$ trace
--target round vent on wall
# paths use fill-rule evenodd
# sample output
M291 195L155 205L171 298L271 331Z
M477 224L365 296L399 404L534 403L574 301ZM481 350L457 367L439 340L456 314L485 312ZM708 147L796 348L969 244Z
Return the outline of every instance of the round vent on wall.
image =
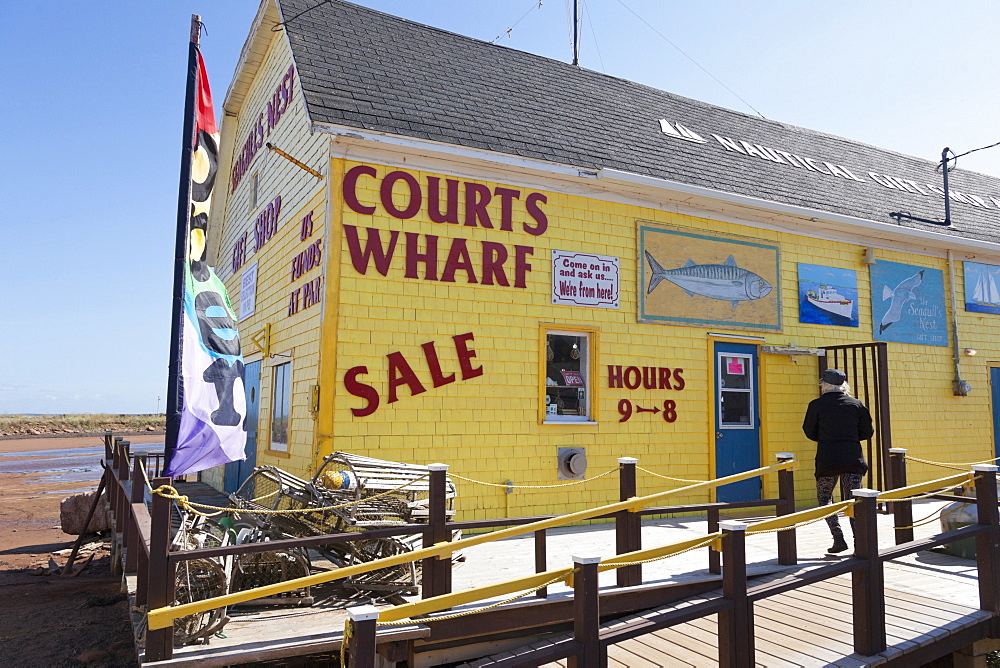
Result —
M583 479L586 473L587 463L585 448L579 447L559 447L557 455L558 479L562 480Z

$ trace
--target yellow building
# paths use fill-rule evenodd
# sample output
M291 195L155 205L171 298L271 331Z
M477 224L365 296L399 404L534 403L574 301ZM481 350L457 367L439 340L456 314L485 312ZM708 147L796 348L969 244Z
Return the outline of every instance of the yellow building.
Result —
M560 512L618 499L615 476L561 489L505 489L502 485L548 485L610 471L620 456L633 456L649 471L685 479L704 479L764 465L786 450L804 461L797 486L800 504L815 502L810 480L815 445L800 430L805 404L816 395L821 364L840 367L879 420L878 436L868 447L872 487L885 486L883 462L890 444L927 460L970 462L994 457L1000 398L1000 232L1000 179L958 170L950 173L950 222L945 224L944 190L935 163L750 116L343 3L263 0L224 102L220 174L209 227L210 252L237 308L247 370L251 460L202 474L212 485L232 490L254 465L271 464L308 478L323 455L340 450L396 461L449 464L451 473L501 486L459 485L462 519ZM773 478L719 491L720 499L774 497ZM912 464L910 482L945 474L930 465ZM658 490L666 481L643 474L639 494Z

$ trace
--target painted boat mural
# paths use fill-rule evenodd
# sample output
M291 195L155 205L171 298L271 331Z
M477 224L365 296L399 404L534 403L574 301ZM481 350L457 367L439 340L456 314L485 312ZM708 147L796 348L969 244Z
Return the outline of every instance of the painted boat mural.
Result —
M827 266L798 263L799 320L803 323L855 327L859 327L858 312L858 291L856 274L853 270Z
M852 315L854 305L854 301L845 297L839 293L834 286L820 285L817 290L810 290L806 292L806 300L815 307L833 314L840 317L850 319Z
M967 261L963 264L965 268L965 307L967 311L1000 314L1000 266L984 264Z

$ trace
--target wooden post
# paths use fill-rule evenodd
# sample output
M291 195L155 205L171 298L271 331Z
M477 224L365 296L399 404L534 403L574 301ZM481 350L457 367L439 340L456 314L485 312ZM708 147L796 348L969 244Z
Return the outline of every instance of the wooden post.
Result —
M112 521L116 523L116 519L120 512L119 508L120 504L120 494L121 488L117 481L119 469L120 445L122 441L122 437L115 437L113 443L111 451L111 456L108 463L112 474L108 484L109 500L111 505ZM117 538L114 534L116 525L112 527L113 533L113 547L117 542Z
M914 541L912 502L908 501L897 501L892 503L894 520L894 532L895 544L899 544ZM890 448L889 453L889 463L888 470L890 481L891 489L898 489L907 486L906 465L906 448Z
M110 430L106 430L104 434L105 459L105 463L109 465L111 464L113 453L113 432Z
M641 550L641 515L631 510L623 510L616 514L616 555ZM636 470L637 458L629 457L618 457L620 476L620 501L625 501L637 495ZM642 569L640 565L617 568L616 579L618 587L635 586L642 584Z
M971 467L976 473L975 483L978 520L978 524L987 524L992 527L989 533L976 536L976 557L977 561L980 601L980 609L992 612L994 625L998 625L998 615L1000 615L1000 518L998 518L998 498L996 477L998 466L978 464Z
M578 569L573 578L574 600L574 636L577 648L576 654L569 657L567 663L568 668L597 668L607 665L606 655L602 652L599 639L599 605L598 566L602 557L587 557L573 556L574 566Z
M721 521L719 527L723 533L722 540L724 565L723 576L723 597L733 602L734 607L718 613L718 627L719 665L724 668L742 668L755 666L755 643L752 605L747 596L746 554L745 537L746 523L735 521Z
M167 606L173 604L173 593L176 565L169 562L168 556L171 537L170 526L171 501L154 493L152 500L150 548L147 581L147 601L149 610ZM172 658L173 640L173 624L164 629L147 630L145 662L162 661ZM151 482L154 489L162 485L170 485L171 478L155 478Z
M350 623L353 627L353 633L349 640L347 649L349 657L346 668L374 668L376 655L376 627L379 614L378 609L370 605L362 605L348 608L347 611Z
M776 508L776 515L781 516L795 513L794 470L780 470L777 475L778 479L778 495L780 500ZM778 563L782 565L797 565L797 546L795 529L777 532ZM794 454L786 452L781 452L776 455L778 462L784 462L794 460Z
M547 570L547 556L546 531L543 529L534 532L534 548L536 573L540 573ZM539 598L547 598L547 587L543 587L536 592L535 596Z
M722 573L722 554L710 546L708 549L709 555L709 565L708 569L710 573L718 575ZM716 507L708 509L707 516L708 523L707 530L709 534L719 531L720 519L720 510Z
M436 463L428 466L430 471L429 490L429 530L424 534L423 547L430 547L450 540L447 524L447 476L448 464ZM452 576L452 556L448 554L440 557L429 557L421 561L422 577L422 598L426 599L451 592Z
M125 573L131 573L136 572L138 567L138 553L142 550L139 545L140 537L138 527L131 511L131 504L142 503L144 499L145 485L144 469L146 464L146 457L142 455L134 458L131 474L131 484L126 527Z
M124 571L124 562L123 555L127 546L125 534L130 510L128 497L125 491L124 482L129 479L129 452L130 440L121 440L117 449L115 485L117 493L117 506L114 521L114 540L110 567L113 575L121 575Z
M853 490L853 495L860 500L855 506L855 556L866 561L865 567L852 572L854 651L864 656L872 656L886 650L886 641L883 563L879 558L877 528L877 505L876 498L880 491L862 488Z

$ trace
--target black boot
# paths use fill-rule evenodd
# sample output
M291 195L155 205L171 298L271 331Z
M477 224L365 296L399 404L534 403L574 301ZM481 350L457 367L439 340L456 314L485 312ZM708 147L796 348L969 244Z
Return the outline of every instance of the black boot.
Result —
M827 554L837 554L845 551L849 549L849 547L844 538L842 534L834 537L834 542L832 547L827 550Z

